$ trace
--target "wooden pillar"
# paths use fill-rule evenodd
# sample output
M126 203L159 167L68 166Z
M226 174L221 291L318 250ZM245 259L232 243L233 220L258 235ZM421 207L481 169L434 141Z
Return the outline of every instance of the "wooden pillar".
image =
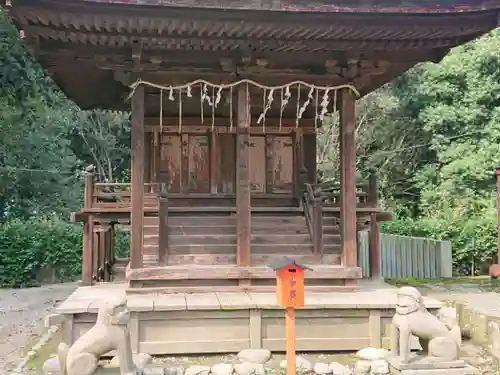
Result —
M142 264L143 234L144 204L144 178L145 156L144 105L144 86L140 85L135 89L132 99L131 143L131 149L132 153L131 162L131 223L130 256L130 268L140 268Z
M241 85L238 90L237 111L237 123L238 128L237 143L237 173L236 200L237 222L237 264L244 267L249 266L251 258L251 203L250 180L249 170L250 156L249 138L250 116L250 108L248 87L245 85ZM249 285L250 280L240 280L240 285Z
M339 130L340 145L340 223L342 247L343 265L348 266L357 266L357 239L356 216L356 152L355 129L355 97L353 92L347 88L340 91L340 132Z
M159 131L155 131L153 135L153 150L152 173L152 181L156 183L161 183L159 178L161 163L161 134ZM159 193L160 191L160 187L156 185L156 192Z
M83 235L82 272L82 281L83 285L92 285L93 251L93 216L89 215L86 223L84 224ZM86 173L84 180L84 209L92 208L94 187L93 183L94 173Z
M380 229L376 213L371 213L370 216L369 245L369 254L370 276L372 279L377 280L380 278ZM378 208L378 186L376 174L372 172L369 177L368 190L368 201L371 208Z

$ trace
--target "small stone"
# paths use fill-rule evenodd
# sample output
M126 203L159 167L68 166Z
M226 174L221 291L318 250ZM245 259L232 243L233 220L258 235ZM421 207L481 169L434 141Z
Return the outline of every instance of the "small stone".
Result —
M390 373L389 372L389 366L387 361L382 359L383 360L378 360L372 361L371 366L371 373L374 374L382 375Z
M355 364L355 372L358 374L366 374L370 373L371 367L371 361L365 360L358 360Z
M141 369L152 362L152 358L149 354L145 353L134 353L132 356L133 362L137 368ZM119 356L114 356L109 363L108 367L118 367L120 366L119 361Z
M348 367L341 364L337 362L331 362L329 366L330 370L330 372L334 375L351 375L352 373L351 369L348 368Z
M379 348L368 347L358 351L356 354L356 357L366 360L375 360L384 359L388 357L390 353L387 349Z
M195 365L188 367L185 372L185 375L209 375L210 371L210 367L208 366Z
M44 363L42 367L43 372L46 374L59 374L60 372L60 368L59 361L57 356L53 356L53 357L48 358Z
M165 369L161 367L152 367L148 368L144 368L140 370L141 375L164 375L165 373Z
M184 375L184 369L182 366L179 366L175 367L171 367L165 368L164 374L167 375Z
M248 362L242 362L244 363L235 364L234 367L234 371L235 371L237 375L265 375L265 370L263 364L254 363Z
M36 355L36 352L32 350L30 350L27 354L28 357L32 357Z
M240 351L237 355L238 359L243 362L247 362L263 364L269 361L271 357L271 351L270 351L266 349L245 349Z
M313 370L316 374L321 375L325 375L331 373L329 365L325 363L323 363L319 362L315 364Z
M213 375L232 375L234 369L232 365L230 364L225 363L221 363L213 366L212 365L211 372Z
M313 367L310 361L298 356L297 358L296 356L296 370L301 372L305 372L312 371ZM288 368L287 367L287 362L288 361L284 360L280 362L280 367L284 369Z

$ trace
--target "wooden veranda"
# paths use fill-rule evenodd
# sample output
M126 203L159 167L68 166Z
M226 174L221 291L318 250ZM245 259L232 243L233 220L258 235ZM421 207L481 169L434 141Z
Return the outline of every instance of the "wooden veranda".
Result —
M252 2L221 0L202 5L188 0L175 1L115 0L11 0L8 11L36 57L65 92L84 109L96 107L132 111L132 149L131 180L129 184L95 183L91 174L86 177L84 206L72 219L84 222L83 281L88 286L93 280L109 280L113 271L112 228L116 223L131 226L130 258L126 274L130 292L267 291L273 284L274 273L266 265L286 255L311 266L314 270L306 275L307 289L325 291L353 288L360 275L357 259L357 231L370 228L373 278L378 276L378 223L391 217L378 207L376 176L360 184L356 179L355 101L422 61L439 61L452 47L474 39L497 26L500 6L497 1L403 1L295 1ZM316 172L316 134L325 113L338 112L340 125L340 184L318 184Z

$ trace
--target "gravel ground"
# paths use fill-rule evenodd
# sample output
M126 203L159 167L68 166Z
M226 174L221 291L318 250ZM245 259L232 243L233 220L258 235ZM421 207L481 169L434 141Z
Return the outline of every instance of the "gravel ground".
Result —
M27 346L33 345L44 330L44 319L48 312L52 310L57 303L63 300L77 288L76 283L68 283L25 289L0 289L0 369L7 372L15 368L18 362L23 356Z

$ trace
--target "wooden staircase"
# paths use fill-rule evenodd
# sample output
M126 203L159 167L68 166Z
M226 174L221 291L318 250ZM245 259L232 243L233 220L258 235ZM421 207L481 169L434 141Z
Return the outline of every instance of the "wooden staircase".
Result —
M267 265L281 261L285 257L293 259L300 263L309 264L340 264L340 237L338 233L338 226L325 226L325 249L328 249L323 258L318 254L314 254L311 239L304 216L301 211L289 212L285 211L281 213L252 213L252 243L251 266ZM183 215L177 216L169 215L168 224L168 250L167 265L236 265L236 214L228 214L218 213L210 215ZM144 266L151 266L156 265L159 239L158 228L158 217L145 217L144 222Z

